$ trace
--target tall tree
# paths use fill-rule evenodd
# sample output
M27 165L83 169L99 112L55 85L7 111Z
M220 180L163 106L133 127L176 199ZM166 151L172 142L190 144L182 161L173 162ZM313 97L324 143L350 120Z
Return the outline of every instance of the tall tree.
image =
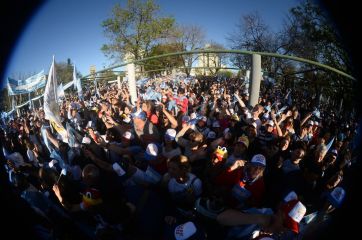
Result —
M182 51L189 51L201 49L204 47L205 43L205 33L203 29L199 26L195 25L183 25L178 26L172 38L173 41L180 46ZM182 55L183 63L185 71L185 72L189 77L191 70L191 68L193 64L198 58L201 55L197 54L190 54L186 55Z
M7 111L11 110L11 106L10 99L8 95L8 90L5 86L4 88L0 90L0 111Z
M73 63L72 63L70 58L68 58L66 62L60 62L56 63L56 69L58 81L58 84L63 83L63 85L71 81L73 81L73 67L74 69ZM81 75L80 72L77 71L77 77L79 77L80 79Z
M350 59L344 47L338 32L326 14L316 5L306 0L296 7L292 8L288 17L289 18L283 31L288 33L284 35L287 39L284 41L289 43L285 47L286 51L290 52L296 55L327 64L334 67L337 67L345 71L350 71L351 67Z
M287 53L301 57L317 61L346 72L352 72L352 64L343 44L342 39L325 12L318 6L308 1L306 1L291 9L283 31L283 36L285 44L284 48ZM333 91L337 88L342 90L347 93L352 94L353 84L351 80L328 71L315 73L313 79L314 91L319 95L322 84L324 93L332 94L333 98L343 98L339 91ZM305 66L303 68L309 68Z
M152 75L160 73L165 70L169 72L172 68L184 67L184 62L182 56L174 56L172 57L167 57L146 61L144 69L149 73L146 75L152 76ZM182 51L180 44L174 43L167 43L165 44L161 44L154 46L151 50L149 55L152 56L156 56L165 54L169 53L178 52Z
M106 19L102 24L105 35L109 40L109 43L103 45L102 50L106 56L112 58L117 62L122 62L125 57L132 59L138 60L148 55L152 47L159 43L162 39L166 39L173 28L175 19L171 17L160 17L159 14L160 7L151 0L144 1L140 0L128 0L126 7L122 8L119 4L116 4L113 9L111 18Z
M271 31L268 25L264 21L257 11L249 14L243 16L237 24L234 32L229 34L227 38L229 44L232 49L253 51L268 52L280 52L282 44L279 40L278 34ZM238 67L242 69L250 68L251 64L251 60L250 56L244 55L237 55L232 57L232 62ZM265 70L275 72L276 70L273 64L272 59L266 58L262 61L262 66Z

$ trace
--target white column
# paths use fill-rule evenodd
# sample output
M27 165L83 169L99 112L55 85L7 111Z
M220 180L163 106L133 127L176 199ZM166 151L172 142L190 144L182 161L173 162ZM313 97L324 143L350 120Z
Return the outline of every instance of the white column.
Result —
M132 63L127 65L128 80L129 92L131 97L131 101L133 105L137 100L136 82L135 75L135 65Z
M119 76L117 76L117 81L118 89L121 89L121 77Z
M250 94L250 88L249 90L250 86L250 70L246 70L245 81L245 87L246 91Z
M250 98L249 103L251 106L255 106L258 102L259 96L260 87L261 79L261 55L257 54L253 54L252 57L252 66L251 79L252 79L251 83Z

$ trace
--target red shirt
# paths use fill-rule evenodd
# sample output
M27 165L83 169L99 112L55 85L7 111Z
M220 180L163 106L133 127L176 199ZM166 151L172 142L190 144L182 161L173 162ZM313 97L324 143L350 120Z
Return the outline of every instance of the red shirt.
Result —
M244 176L244 171L242 171L242 175L240 179L239 184L240 186L244 186L244 188L248 190L251 194L250 198L248 200L249 205L253 207L258 207L261 205L265 191L265 185L263 177L260 177L255 181L251 183L245 183L242 181L245 175Z
M150 113L152 112L146 112L148 120L152 122L152 124L157 125L159 121L157 115L155 114Z
M214 181L216 185L226 187L231 189L234 185L238 183L242 175L241 168L239 168L232 171L231 171L228 169L224 171L217 176L215 177Z
M224 118L220 120L219 119L220 126L223 130L229 127L230 120L229 119L225 117L226 118Z
M183 96L181 97L175 98L177 106L179 107L181 112L186 113L187 111L188 104L188 100L187 97Z
M242 181L245 175L244 172L244 168L238 168L233 171L225 170L214 179L215 185L225 187L230 191L230 195L231 197L231 192L234 185L238 184L243 187L251 193L251 195L248 199L248 205L254 207L258 207L261 205L265 191L265 186L263 177L258 178L257 180L251 183L245 183ZM231 200L229 197L228 202L235 207L238 203L236 199L232 197Z

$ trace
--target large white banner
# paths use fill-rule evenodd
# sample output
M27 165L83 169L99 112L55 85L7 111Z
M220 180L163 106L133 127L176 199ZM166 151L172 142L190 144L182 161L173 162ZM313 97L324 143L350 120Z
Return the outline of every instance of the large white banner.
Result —
M44 70L43 70L37 74L30 77L24 80L18 80L10 78L8 78L7 86L8 88L8 94L11 95L15 95L33 92L34 91L40 88L45 86L46 82L46 77L44 73Z

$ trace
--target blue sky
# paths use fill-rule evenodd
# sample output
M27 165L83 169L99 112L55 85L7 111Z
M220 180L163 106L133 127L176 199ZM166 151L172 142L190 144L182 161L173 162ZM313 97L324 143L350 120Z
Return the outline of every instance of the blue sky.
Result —
M100 49L103 43L107 42L100 23L110 16L111 10L115 3L120 3L123 7L127 0L94 0L90 1L80 0L52 0L44 4L33 17L19 39L8 62L7 72L4 77L15 77L21 75L27 75L38 72L44 69L46 73L49 70L53 53L56 60L65 62L69 57L76 65L78 70L84 75L89 74L89 65L95 65L97 70L110 66L113 62L106 58ZM171 0L155 0L160 5L162 15L169 15L174 16L177 22L183 24L196 24L204 28L208 39L226 45L225 37L234 30L236 24L241 16L257 10L274 31L279 30L289 9L298 4L299 0Z

